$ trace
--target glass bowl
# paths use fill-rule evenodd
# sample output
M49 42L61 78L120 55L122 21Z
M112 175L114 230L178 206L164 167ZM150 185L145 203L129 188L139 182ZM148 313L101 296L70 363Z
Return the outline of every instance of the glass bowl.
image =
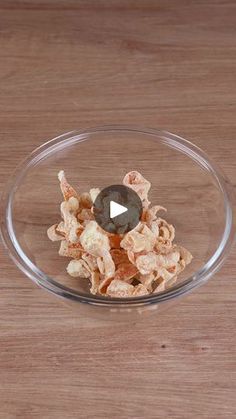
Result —
M67 133L47 142L33 152L16 170L3 194L1 202L1 231L4 244L16 265L31 279L42 287L87 312L92 309L98 314L103 313L107 316L119 313L152 311L185 294L207 281L219 268L228 256L233 240L233 214L231 202L231 186L219 169L206 155L203 151L183 138L164 131L125 126L106 126ZM61 169L65 170L69 182L82 192L94 187L104 188L109 185L121 183L126 172L136 170L142 173L151 183L150 199L152 203L164 206L168 211L164 216L176 229L176 242L187 248L193 254L193 261L179 277L177 283L163 292L147 296L121 299L90 295L88 280L69 277L66 272L67 259L58 255L58 242L53 243L48 240L46 232L48 227L60 220L60 205L62 198L57 178L57 174Z

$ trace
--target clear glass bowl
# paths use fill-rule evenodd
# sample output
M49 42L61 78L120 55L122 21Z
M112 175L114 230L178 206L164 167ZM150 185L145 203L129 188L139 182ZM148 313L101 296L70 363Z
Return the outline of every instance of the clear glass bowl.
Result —
M233 214L231 202L231 186L219 169L199 148L184 139L170 133L154 129L142 129L126 126L104 126L65 134L47 142L32 153L17 169L3 194L1 204L1 230L3 241L10 255L18 267L30 278L44 288L87 312L89 307L99 313L136 312L140 313L162 307L164 302L172 301L178 297L184 295L209 279L219 268L226 259L233 242ZM192 262L180 276L176 284L164 292L148 296L125 299L115 299L91 295L87 280L68 277L65 270L68 260L58 255L58 242L53 243L48 240L46 232L48 227L60 220L60 204L62 200L56 173L62 168L65 172L70 182L81 191L87 191L93 187L103 188L109 185L121 183L125 173L131 170L138 170L152 183L150 198L151 202L166 207L168 211L165 218L176 227L176 241L191 251L194 257Z

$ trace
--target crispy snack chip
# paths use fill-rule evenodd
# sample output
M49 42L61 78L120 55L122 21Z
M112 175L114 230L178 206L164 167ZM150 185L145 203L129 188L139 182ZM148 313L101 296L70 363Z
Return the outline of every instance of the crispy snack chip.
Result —
M121 280L115 279L113 279L107 288L107 290L106 292L108 296L113 297L121 297L119 298L131 297L134 290L134 286L125 282Z
M102 257L98 257L97 261L98 267L102 275L104 275L105 279L114 277L115 271L115 265L111 255L109 251L104 249Z
M92 271L90 280L91 282L90 292L95 295L98 293L99 286L100 282L100 276L98 271Z
M69 257L75 259L80 259L81 255L82 254L80 249L76 248L73 248L69 247L69 243L65 240L64 239L61 243L59 250L59 254L60 256Z
M138 270L137 267L130 263L120 263L114 275L114 279L126 281L124 282L130 282L131 279L132 281L136 274L138 274Z
M105 233L101 230L96 222L97 221L90 221L86 226L83 232L80 237L80 242L85 251L91 254L91 255L99 257L99 256L103 256L104 251L107 250L109 251L110 249L109 239Z
M71 185L67 182L64 171L62 169L58 174L58 178L60 182L60 184L61 190L65 200L66 201L71 197L79 198L77 193Z
M70 276L77 277L86 278L90 278L90 273L89 268L87 264L84 260L80 259L78 260L71 260L69 263L67 267L67 271Z
M156 277L156 276L154 271L148 274L140 274L138 275L138 279L140 282L140 283L144 285L146 289L150 292L152 291L153 283Z
M89 269L91 272L97 270L98 266L97 264L97 260L96 257L93 256L88 253L83 253L82 255L82 259L86 262L89 268Z
M81 210L82 211L78 213L77 218L80 222L82 222L86 220L94 220L94 216L91 210L92 209L84 208Z
M123 238L119 235L115 234L110 234L109 238L110 244L111 249L120 249L120 243L122 239Z
M94 203L96 199L100 192L100 189L98 188L94 188L90 189L90 192L89 192L92 203Z
M57 241L64 240L64 235L59 232L61 231L58 231L58 225L56 224L48 228L47 232L48 238L52 241Z
M141 296L149 294L149 293L146 287L142 284L137 284L139 285L135 286L133 291L132 296L135 297Z
M91 197L89 193L86 192L81 194L79 204L80 204L80 208L85 209L91 209L93 203Z
M120 249L116 248L118 249L111 249L110 253L111 253L112 258L116 266L120 264L128 263L129 261L128 255L124 249Z
M144 219L149 227L150 226L151 226L153 222L157 219L156 215L158 211L167 211L166 208L163 207L158 205L156 205L150 208L146 209L146 211L144 211Z
M68 201L66 201L62 202L61 207L61 214L64 221L64 226L66 233L66 237L68 241L73 242L77 242L79 239L77 235L77 230L80 226L80 225L74 213L75 213L75 202L70 200L72 199L70 197Z
M142 255L138 256L136 260L136 265L140 273L143 274L143 275L152 273L156 268L157 266L156 257L157 255L153 252L149 252L149 253Z
M175 283L179 275L192 260L192 255L186 248L174 243L175 235L175 228L165 220L157 216L158 211L167 211L164 207L157 205L151 207L148 198L148 194L151 184L138 171L132 171L126 174L122 183L136 192L142 201L143 211L139 224L132 230L125 234L122 228L119 234L107 233L98 225L94 218L93 204L100 191L97 187L79 195L66 179L64 171L60 171L58 176L64 200L61 204L61 213L62 221L49 227L47 231L48 238L52 241L60 242L59 255L71 259L66 269L70 276L76 278L83 278L90 282L90 294L99 294L114 298L140 297L153 293L163 292Z
M139 172L135 171L130 171L132 172L127 173L124 178L123 181L124 186L130 187L132 189L138 194L143 204L143 207L146 208L148 207L150 203L148 200L148 193L151 186L150 182L145 179Z

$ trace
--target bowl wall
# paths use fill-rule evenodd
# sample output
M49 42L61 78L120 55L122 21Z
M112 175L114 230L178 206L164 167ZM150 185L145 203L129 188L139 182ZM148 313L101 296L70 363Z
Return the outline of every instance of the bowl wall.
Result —
M216 179L205 163L201 161L193 150L187 148L188 144L179 142L177 137L161 132L142 132L134 130L111 129L94 130L83 133L74 133L60 137L55 143L49 143L28 162L18 177L18 184L12 194L11 211L13 239L21 253L21 257L31 264L32 269L39 270L57 283L67 287L76 292L90 296L88 280L72 278L65 273L68 259L58 256L58 242L53 243L48 240L46 232L49 226L60 221L60 205L62 198L57 177L58 170L65 170L69 182L81 193L95 187L103 188L109 185L122 183L123 176L130 170L139 170L151 183L150 201L154 205L161 205L167 208L168 212L159 214L176 227L176 242L190 250L193 255L193 261L179 277L178 282L182 283L202 269L219 247L225 228L226 219L225 198Z

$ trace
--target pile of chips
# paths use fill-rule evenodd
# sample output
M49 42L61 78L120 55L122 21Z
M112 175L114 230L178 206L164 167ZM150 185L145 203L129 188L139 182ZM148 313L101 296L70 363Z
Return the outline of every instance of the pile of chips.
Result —
M67 271L70 276L90 281L90 293L121 298L142 296L163 291L176 282L177 277L192 260L192 254L183 247L174 243L175 231L174 227L165 220L157 215L159 211L167 211L164 207L156 205L152 206L148 199L148 193L151 185L138 171L132 171L126 174L123 180L124 185L134 190L139 196L142 202L143 208L141 219L138 225L132 230L124 234L114 234L104 231L95 220L93 208L93 204L100 191L97 187L88 192L80 194L67 182L64 171L60 171L58 175L64 200L61 204L61 211L62 221L51 226L47 232L49 239L53 241L60 241L59 255L66 257L71 259L67 267Z

